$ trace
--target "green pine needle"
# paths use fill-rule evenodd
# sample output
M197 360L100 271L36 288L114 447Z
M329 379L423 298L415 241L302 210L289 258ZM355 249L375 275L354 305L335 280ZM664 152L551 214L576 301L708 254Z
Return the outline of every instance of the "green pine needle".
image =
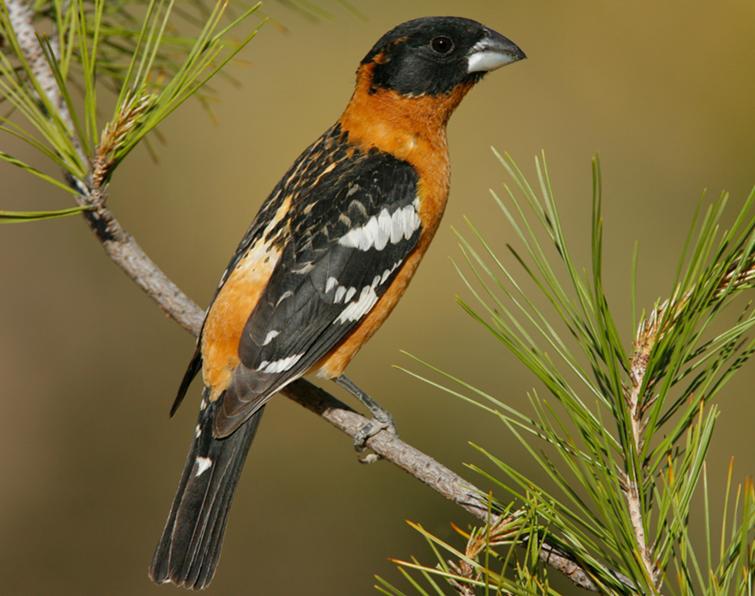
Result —
M65 209L45 211L8 211L0 210L0 224L15 223L23 223L51 219L60 218L81 213L81 212L86 209L79 207Z
M735 323L722 326L719 315L755 284L755 188L727 228L722 221L729 198L725 194L693 218L670 297L638 313L637 297L639 246L632 250L629 300L635 336L627 338L620 334L603 281L604 226L599 160L593 159L593 199L591 215L591 262L586 274L573 258L561 221L544 154L535 158L536 184L532 184L510 156L493 151L513 183L505 186L506 197L492 196L514 233L517 246L496 247L469 221L470 236L457 232L462 261L454 265L473 301L457 300L464 311L529 369L553 399L547 400L533 390L529 396L532 415L514 409L500 397L481 390L457 374L448 373L416 358L432 375L410 374L496 417L520 443L549 481L540 485L483 446L472 444L492 465L492 470L469 467L523 508L538 501L537 519L532 522L533 537L543 535L591 574L598 586L617 593L658 593L661 585L686 594L717 594L748 585L752 563L752 482L738 489L733 515L724 507L718 562L714 567L710 535L711 519L705 464L720 406L712 402L755 350L755 341L745 337L755 325L754 311L747 302ZM511 591L543 589L543 577L521 563L496 577L497 586L515 584ZM708 537L702 548L690 541L691 507L698 497L704 500L706 516L702 522ZM433 542L435 558L440 559L438 547L458 558L458 550L423 531L425 538ZM536 559L532 538L526 542L525 561ZM476 578L484 577L490 563L475 568ZM724 503L729 504L730 478ZM495 501L499 511L506 501Z
M0 49L0 96L13 110L0 120L0 132L6 132L25 142L53 165L92 191L107 183L122 160L144 140L175 110L192 97L207 106L210 81L225 71L226 67L253 38L264 20L250 27L250 18L260 7L259 3L238 3L242 7L231 16L230 6L237 3L219 0L178 3L173 0L56 0L51 3L34 3L35 25L46 20L55 31L51 37L39 36L39 44L51 76L53 96L48 96L49 82L40 80L40 70L30 64L15 35L5 3L0 8L0 29L6 42ZM101 120L100 90L103 86L118 95L113 116L108 123ZM70 189L66 184L53 182L61 175L29 167L4 154L3 159L60 188Z

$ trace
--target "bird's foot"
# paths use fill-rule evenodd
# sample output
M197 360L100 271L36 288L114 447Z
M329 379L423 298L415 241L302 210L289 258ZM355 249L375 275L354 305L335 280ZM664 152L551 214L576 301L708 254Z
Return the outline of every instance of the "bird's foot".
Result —
M362 455L358 461L365 463L372 463L381 458L375 453L363 454L367 447L367 442L378 433L385 431L394 436L398 435L391 414L381 406L345 375L338 376L334 381L346 389L368 408L372 415L371 419L360 427L354 437L354 448Z
M383 410L378 412L374 412L374 417L360 427L354 437L353 445L355 449L360 455L359 461L366 464L373 463L381 458L377 453L364 453L367 448L367 443L371 438L379 433L384 431L394 436L397 436L396 427L390 414Z

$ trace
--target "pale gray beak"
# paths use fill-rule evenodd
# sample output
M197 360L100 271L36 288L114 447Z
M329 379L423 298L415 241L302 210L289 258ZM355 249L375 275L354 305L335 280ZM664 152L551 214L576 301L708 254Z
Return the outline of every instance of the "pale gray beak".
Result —
M506 65L526 58L525 54L513 41L494 31L488 29L486 35L471 48L467 55L468 73L492 71Z

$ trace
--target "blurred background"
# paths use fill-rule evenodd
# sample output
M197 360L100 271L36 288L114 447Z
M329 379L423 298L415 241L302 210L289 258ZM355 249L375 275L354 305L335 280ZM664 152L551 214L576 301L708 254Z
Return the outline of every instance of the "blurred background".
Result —
M205 306L233 249L261 202L298 153L338 117L350 95L357 63L381 34L402 20L432 14L456 14L480 20L519 43L530 59L490 75L462 104L449 127L453 174L451 200L439 235L399 309L350 367L350 376L394 413L401 437L458 471L476 457L466 442L473 439L529 474L533 465L505 428L489 416L392 368L393 363L419 369L399 351L405 349L521 408L534 379L455 305L454 295L466 293L448 258L460 256L451 229L470 217L502 251L511 233L488 195L506 179L488 147L509 151L530 174L536 151L545 148L566 228L578 257L587 263L591 155L599 151L604 169L607 291L627 339L630 335L629 274L633 242L640 240L639 299L643 306L668 293L691 215L704 189L714 196L726 188L739 206L755 181L755 4L749 0L641 2L467 1L355 2L361 17L335 0L319 2L330 14L316 21L271 0L264 8L277 22L265 26L230 72L242 83L239 89L221 82L215 122L196 104L188 104L166 122L157 165L143 149L130 157L111 185L110 207L158 264L199 303ZM0 419L0 573L4 594L160 594L171 590L150 585L145 572L172 499L196 417L197 387L173 421L166 414L193 347L193 339L168 319L106 257L81 220L68 219L0 228L2 415ZM468 516L387 463L359 466L348 438L285 398L275 398L268 411L240 482L218 574L208 594L370 594L374 573L397 579L387 556L431 558L404 520L413 520L449 539L449 522L468 523ZM710 453L711 487L721 487L729 456L737 458L736 477L752 474L753 366L747 367L724 392L717 432ZM1 166L2 209L53 209L68 206L68 197L7 166ZM19 150L3 136L3 151ZM465 474L484 489L483 479Z

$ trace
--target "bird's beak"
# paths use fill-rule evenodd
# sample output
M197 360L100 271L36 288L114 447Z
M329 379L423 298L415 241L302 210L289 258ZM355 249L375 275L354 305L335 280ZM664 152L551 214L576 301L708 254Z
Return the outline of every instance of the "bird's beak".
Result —
M487 30L486 35L471 48L467 55L468 73L487 72L495 70L506 65L526 58L525 53L512 41L495 31Z

